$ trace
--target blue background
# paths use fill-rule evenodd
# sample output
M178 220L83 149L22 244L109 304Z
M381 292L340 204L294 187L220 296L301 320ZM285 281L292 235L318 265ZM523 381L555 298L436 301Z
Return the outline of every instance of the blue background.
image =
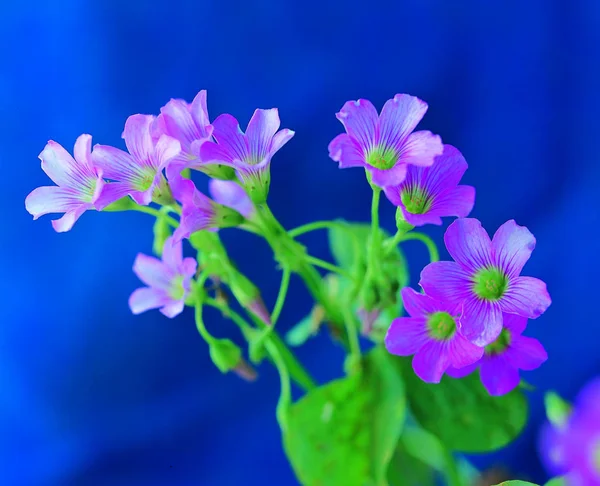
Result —
M283 126L296 130L296 136L273 160L271 207L288 228L316 219L341 217L368 220L370 193L361 170L340 171L327 155L327 143L343 129L334 115L347 99L369 98L379 107L397 92L411 93L429 101L430 109L422 125L461 149L470 165L464 180L478 189L474 213L491 233L508 218L529 227L539 242L525 273L546 280L554 302L546 314L530 324L527 334L541 339L551 358L542 368L524 377L542 390L554 388L570 399L590 377L599 374L597 304L600 167L597 148L600 119L600 1L365 1L183 1L155 2L127 0L94 2L2 2L0 9L0 188L3 216L0 226L0 483L11 486L96 485L278 485L296 484L281 448L273 410L278 394L278 375L267 365L260 367L261 377L254 385L217 372L188 312L172 322L154 311L135 317L128 312L127 297L140 284L130 270L137 251L151 253L151 218L140 214L85 214L69 234L55 234L47 216L35 223L24 208L24 198L34 187L49 184L36 157L50 138L70 149L79 133L92 133L94 142L122 146L120 135L127 115L155 112L172 97L191 99L201 89L207 89L210 118L229 111L245 124L256 107L279 107ZM531 394L532 420L525 434L513 445L477 464L505 463L518 476L540 481L545 477L536 457L536 433L543 419L541 392ZM258 239L229 230L222 233L245 272L258 281L271 307L280 281L267 248ZM322 335L299 352L319 380L340 375L342 354ZM310 309L310 300L300 282L294 280L291 299L283 312L282 327L291 326ZM425 259L424 250L413 242L405 248L413 262L413 284ZM235 335L233 325L210 313L208 326L215 335ZM328 257L324 233L305 238L317 256ZM393 208L386 202L382 215L386 227L393 229ZM443 228L427 229L441 243Z

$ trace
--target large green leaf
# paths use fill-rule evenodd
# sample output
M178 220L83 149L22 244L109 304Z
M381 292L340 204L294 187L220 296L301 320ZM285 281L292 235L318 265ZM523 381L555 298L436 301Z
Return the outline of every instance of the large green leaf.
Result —
M386 475L389 462L393 454L404 423L406 406L403 383L384 349L379 347L371 351L363 361L362 371L332 382L312 391L290 407L284 441L285 448L295 471L302 484L306 486L348 486L387 485Z
M513 480L509 481L505 481L495 486L538 486L536 484L524 481L518 480Z
M406 382L408 404L414 416L420 425L437 436L449 450L471 453L490 452L503 447L513 441L523 429L527 420L527 401L521 390L517 389L503 396L497 397L490 396L480 382L478 374L474 373L459 380L444 376L440 384L428 384L419 379L412 370L410 358L393 357Z
M434 486L436 483L436 474L435 470L420 460L408 453L404 444L400 441L395 450L392 458L388 467L387 480L389 486Z

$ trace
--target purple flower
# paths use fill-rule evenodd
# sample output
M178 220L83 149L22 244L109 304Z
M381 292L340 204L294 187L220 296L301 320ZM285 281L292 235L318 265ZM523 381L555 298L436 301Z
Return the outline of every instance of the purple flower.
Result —
M596 378L581 391L576 400L574 408L566 423L561 426L552 426L549 422L543 429L540 438L540 449L542 461L550 472L557 475L565 475L566 483L570 486L585 486L600 485L600 378Z
M485 347L484 355L479 362L461 369L450 368L446 371L448 375L455 378L460 378L469 374L479 366L481 382L491 395L496 396L504 395L516 388L520 382L519 370L531 371L537 368L547 360L547 353L538 340L521 335L527 324L527 318L506 313L503 317L503 328L497 339Z
M552 304L544 282L536 278L520 276L521 270L530 257L537 241L527 228L517 225L514 220L507 221L497 230L492 241L477 219L467 218L454 221L448 228L444 236L445 246L456 262L435 262L426 266L421 273L420 285L428 295L435 299L463 305L463 315L461 321L461 332L470 341L480 346L488 345L498 337L503 327L503 313L519 315L531 319L539 317Z
M99 197L104 185L102 170L94 165L91 158L91 135L83 134L77 138L74 148L74 158L59 144L50 140L39 156L41 163L42 169L56 185L36 188L27 197L25 201L26 210L36 219L43 215L51 213L64 213L63 217L52 221L53 228L58 232L68 232L81 215L88 209L93 209Z
M197 269L197 261L193 258L182 258L182 243L174 242L172 237L166 240L163 248L162 261L150 256L142 254L137 255L133 268L134 273L148 286L136 289L130 296L129 303L131 311L136 315L151 309L160 308L160 312L171 319L183 311L185 298L189 295L191 288L191 281Z
M250 219L255 212L255 207L245 191L237 182L214 179L209 179L209 191L212 198L218 203L236 210L238 212L243 215L246 219Z
M390 353L402 356L414 355L412 365L415 372L423 381L431 383L439 383L442 376L449 366L461 368L480 360L484 349L471 343L461 335L458 329L458 323L461 318L461 306L454 304L450 305L433 299L426 295L420 294L409 288L403 288L402 295L405 309L411 317L401 317L393 320L385 338L385 346Z
M123 137L129 153L110 146L95 145L92 157L97 166L103 169L104 176L115 181L105 186L97 202L98 209L102 209L111 203L127 195L131 196L138 204L147 205L152 201L153 197L158 200L167 199L171 196L162 172L169 162L180 153L180 142L166 135L161 135L155 143L150 130L155 119L153 116L136 114L129 117L126 122Z
M432 166L428 167L423 167L412 165L407 168L406 178L401 184L384 188L386 196L392 203L400 208L406 221L413 226L421 226L427 224L442 225L442 217L449 216L466 217L473 208L475 197L475 188L458 184L468 166L463 156L455 147L445 144L443 154L436 157Z
M245 135L241 130L238 122L232 115L226 114L220 115L213 123L214 130L213 135L217 143L209 141L204 143L200 149L200 158L205 162L220 163L234 168L238 177L255 203L260 204L266 202L270 181L270 163L273 156L279 149L293 137L294 132L288 129L278 130L280 126L280 121L277 109L256 109L248 124Z
M194 232L202 230L215 230L218 228L236 226L243 222L244 217L234 209L219 204L209 198L197 189L193 181L178 175L169 180L170 185L174 198L182 204L182 210L180 224L173 234L174 241L178 242L185 238L189 238Z
M405 94L397 94L393 99L386 102L379 116L371 101L363 99L346 102L336 117L341 121L347 132L334 138L329 145L329 156L343 168L363 166L369 171L373 183L381 187L399 185L405 178L408 165L429 166L433 164L434 157L442 154L443 149L440 137L428 131L413 132L416 126L420 122L428 108L427 104L418 98Z

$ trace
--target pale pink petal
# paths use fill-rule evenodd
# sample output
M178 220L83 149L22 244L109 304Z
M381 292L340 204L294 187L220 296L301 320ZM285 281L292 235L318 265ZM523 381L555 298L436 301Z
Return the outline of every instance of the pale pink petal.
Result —
M218 163L231 165L235 161L236 157L225 147L209 141L201 145L199 152L199 157L203 163L207 164L210 163Z
M435 262L427 265L421 272L419 285L424 289L425 293L434 299L450 303L459 303L472 296L470 276L460 265L454 262Z
M209 182L209 192L214 201L218 203L234 209L247 218L249 218L255 213L255 208L244 188L234 181L227 181L215 179L211 179Z
M87 203L84 203L66 212L63 217L57 220L53 220L51 223L55 231L60 233L69 231L80 217L86 210L91 208L91 204Z
M424 294L419 293L409 287L405 287L401 291L402 300L405 308L409 315L413 317L420 317L442 310L439 302Z
M191 108L186 101L179 99L171 99L165 106L161 108L161 117L164 128L164 133L180 141L185 149L188 149L192 142L201 138L199 131L192 117Z
M214 120L213 125L214 128L213 135L219 145L223 146L231 155L230 159L241 161L246 161L251 155L246 138L240 128L238 121L232 115L226 114L222 114ZM205 160L204 155L204 144L201 150L202 159Z
M440 137L428 131L419 131L411 134L403 144L398 155L398 163L408 164L420 166L431 166L437 156L441 155L443 151L443 145Z
M434 341L432 340L423 346L416 354L413 359L412 364L414 370L417 376L427 383L439 383L445 371L450 365L450 357L446 341Z
M460 333L456 333L453 338L449 343L449 348L450 360L452 367L460 369L478 362L484 354L484 348L473 344L463 337Z
M503 311L510 314L515 314L533 319L538 317L545 312L552 302L544 282L537 278L520 276L509 281L508 289L500 301L500 304Z
M188 257L183 259L181 266L181 273L185 276L191 277L195 275L198 265L197 260L194 258Z
M505 351L503 355L506 361L516 368L528 371L536 369L544 363L548 358L548 354L540 342L536 339L518 335L512 337L510 345Z
M133 314L139 314L148 310L158 308L167 305L170 301L168 295L163 291L158 290L154 288L145 287L134 290L129 299L129 306Z
M448 228L445 233L444 238L445 244L448 251L457 263L470 272L474 272L491 265L491 241L488 234L477 219L469 218L462 218L454 221Z
M124 130L122 136L129 152L138 162L147 162L151 160L154 148L151 132L151 127L155 118L151 115L136 114L129 117L126 121Z
M134 272L142 282L151 287L167 290L171 287L172 279L175 274L171 269L160 260L140 253L136 257L133 268Z
M331 141L328 147L330 158L336 162L338 162L340 168L344 168L364 166L365 164L364 154L357 144L349 135L344 133L337 136Z
M500 306L497 302L491 302L480 299L474 295L463 302L463 313L459 325L459 330L463 336L477 346L484 346L490 344L499 336L503 326L503 321L502 312Z
M201 138L206 139L212 135L213 128L211 124L210 124L207 107L207 90L201 90L194 99L191 104L191 113Z
M42 152L39 155L43 171L48 175L53 182L59 186L67 187L72 186L73 180L72 173L76 165L76 163L72 156L59 144L53 141L49 141Z
M140 179L140 166L130 154L114 147L96 144L92 153L92 159L94 164L102 169L104 176L110 179L117 181L126 182L130 184L135 184Z
M425 317L410 318L408 317L400 317L393 320L387 332L385 339L385 345L387 350L393 354L403 356L409 356L414 354L418 351L430 340L427 329Z
M93 163L91 157L92 136L88 134L81 134L77 139L74 146L74 157L77 162L91 171L93 168Z
M164 305L160 310L162 314L169 318L174 318L182 312L184 308L184 300L171 300L168 304Z
M181 151L181 146L179 141L167 135L162 135L156 144L155 150L156 160L158 166L157 168L159 171L166 167L168 163L178 156Z
M168 237L165 241L163 248L162 261L168 266L173 269L177 269L181 265L183 261L183 248L181 242L175 242L172 237Z
M295 134L294 130L286 129L282 129L274 135L273 140L272 138L269 154L271 156L283 147Z
M26 197L25 202L26 210L36 219L43 215L51 213L64 213L77 207L84 204L78 195L71 189L54 186L44 186L35 189Z
M492 396L500 396L508 393L518 386L520 379L518 369L508 363L500 356L486 357L482 362L480 366L480 374L483 385Z
M368 150L374 147L376 134L379 122L377 110L370 101L363 99L346 102L340 111L336 116L343 124L348 134L357 141L363 153Z
M514 220L509 220L500 227L493 236L492 245L492 257L495 265L503 269L505 273L511 277L517 277L530 257L536 245L536 241L533 235L526 227L517 225Z
M280 122L277 107L270 109L256 109L248 124L246 131L246 137L251 157L257 161L261 161L268 155L271 144L271 140L279 128Z
M112 183L108 183L103 186L100 194L94 204L97 210L103 210L107 206L112 203L117 201L122 198L127 196L131 192L131 187L128 183L114 182Z
M379 124L377 144L386 147L393 148L399 150L405 140L414 130L425 114L428 108L427 103L416 97L405 94L396 94L393 99L387 101L384 105L379 118Z

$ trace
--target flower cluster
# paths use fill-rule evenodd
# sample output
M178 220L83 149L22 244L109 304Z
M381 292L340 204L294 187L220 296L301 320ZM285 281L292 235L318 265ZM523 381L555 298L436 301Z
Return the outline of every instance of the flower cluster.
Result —
M535 246L535 239L528 229L511 220L502 225L491 239L478 220L467 217L474 205L475 189L458 183L468 167L465 159L455 147L443 145L439 137L427 131L413 132L427 110L427 104L415 97L399 94L385 103L380 115L367 99L346 103L337 115L347 132L336 137L329 145L330 157L343 168L360 166L365 168L373 185L382 189L388 198L398 209L397 218L400 231L427 224L442 225L441 217L454 216L459 218L449 226L444 237L446 247L455 262L433 262L422 270L420 284L425 294L420 295L409 289L403 289L402 298L410 317L400 317L392 322L385 340L388 351L403 356L414 355L413 366L417 375L427 382L438 383L446 370L452 376L459 376L479 366L483 383L491 394L505 394L519 384L519 369L531 370L537 367L548 357L538 341L521 336L527 321L539 317L552 302L542 280L520 275Z

